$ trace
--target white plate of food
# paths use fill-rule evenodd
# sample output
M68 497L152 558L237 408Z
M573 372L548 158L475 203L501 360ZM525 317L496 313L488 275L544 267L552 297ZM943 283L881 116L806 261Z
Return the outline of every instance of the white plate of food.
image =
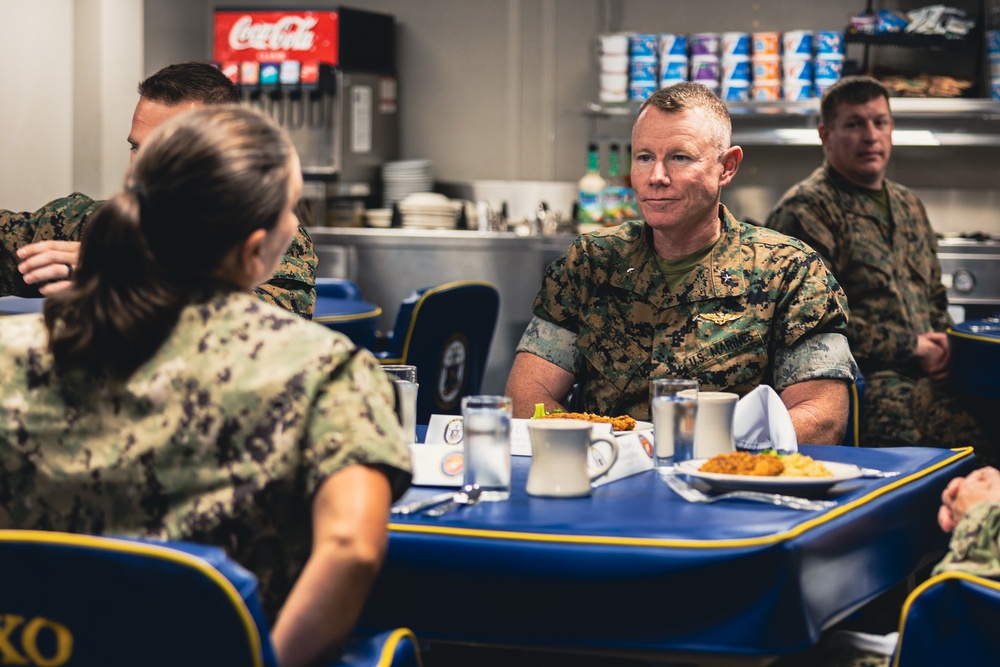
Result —
M636 420L635 425L631 430L621 431L614 431L614 433L619 434L632 433L636 432L652 430L653 428L653 424L652 422Z
M704 472L699 469L708 459L694 459L681 462L674 466L674 472L702 480L713 489L721 491L738 490L754 490L789 494L824 491L838 483L862 477L863 473L858 466L830 461L813 460L826 467L831 476L770 476L743 474L730 474L711 472Z

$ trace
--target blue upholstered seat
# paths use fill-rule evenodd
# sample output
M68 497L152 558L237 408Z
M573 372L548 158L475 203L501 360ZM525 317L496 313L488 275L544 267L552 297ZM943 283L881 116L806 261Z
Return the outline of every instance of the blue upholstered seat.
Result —
M194 666L242 665L267 666L276 665L267 624L258 599L256 577L227 557L222 549L195 544L107 538L43 531L0 530L0 564L7 573L0 598L0 612L5 620L4 664ZM336 665L344 667L384 665L418 667L419 651L409 630L388 631L352 645Z
M362 300L362 293L359 286L351 280L336 278L316 278L316 296L342 299L357 300Z
M940 667L944 665L961 665L965 667L992 667L1000 663L1000 633L996 632L1000 624L1000 582L965 573L947 572L931 578L916 588L904 603L900 625L900 637L897 649L898 667Z
M407 364L416 366L419 388L417 406L417 423L426 425L431 414L460 414L461 397L480 393L487 360L499 313L499 293L495 285L481 281L456 281L415 291L402 301L392 332L376 355L383 364Z
M864 400L865 384L865 380L859 369L857 377L853 385L849 389L849 409L847 427L842 446L852 446L857 447L861 446L860 435L860 427L862 416L862 409Z

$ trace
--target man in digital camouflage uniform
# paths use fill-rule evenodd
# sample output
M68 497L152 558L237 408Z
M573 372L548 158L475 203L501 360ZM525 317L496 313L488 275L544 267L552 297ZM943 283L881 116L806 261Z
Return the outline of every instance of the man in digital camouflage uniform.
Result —
M0 210L0 295L36 296L49 294L67 287L69 277L77 264L80 240L88 219L102 203L80 193L53 201L33 213ZM205 104L236 103L240 100L236 86L215 67L207 63L185 62L163 68L139 84L140 99L136 107L128 139L133 157L145 137L161 123L179 113ZM263 300L310 319L315 305L315 274L317 260L308 231L300 224L296 235L271 279L256 289L257 296Z
M893 124L886 87L871 77L847 77L830 88L822 96L819 132L826 160L812 175L789 190L767 218L767 226L805 241L820 254L848 296L849 313L848 339L866 383L861 438L863 446L921 446L950 447L974 445L983 462L995 461L995 442L991 444L980 425L987 401L957 396L947 384L949 343L945 330L952 322L947 310L946 288L942 284L935 237L922 203L909 189L885 178L891 147Z
M583 389L583 410L609 415L629 414L637 418L649 418L649 379L661 377L696 377L704 390L725 390L745 394L763 383L773 385L789 409L799 442L821 444L840 443L846 426L848 383L853 381L855 368L844 334L846 327L846 299L820 258L797 240L736 221L720 203L721 189L732 180L743 157L739 146L730 146L731 124L725 105L703 85L684 82L658 91L642 105L632 133L632 181L644 219L581 236L563 257L549 266L534 305L534 317L521 340L507 386L517 418L530 416L536 403L544 403L549 411L560 408L574 382Z

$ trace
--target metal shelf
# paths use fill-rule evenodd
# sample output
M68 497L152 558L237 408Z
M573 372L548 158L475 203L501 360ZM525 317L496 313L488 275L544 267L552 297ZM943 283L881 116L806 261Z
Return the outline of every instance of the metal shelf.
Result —
M1000 100L968 98L892 98L891 106L896 123L894 146L940 146L993 147L1000 146ZM727 103L733 122L733 143L745 146L818 146L820 142L816 130L819 112L819 99L800 101ZM605 119L616 123L623 122L631 123L638 111L639 103L608 105L588 103L586 114L596 120Z

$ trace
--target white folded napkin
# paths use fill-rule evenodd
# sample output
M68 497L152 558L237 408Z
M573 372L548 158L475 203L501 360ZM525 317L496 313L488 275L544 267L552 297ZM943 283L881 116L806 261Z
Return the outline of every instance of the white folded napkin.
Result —
M734 419L734 436L737 449L756 451L768 449L780 450L784 452L797 452L797 440L793 425L786 407L772 387L765 385L760 385L737 402Z

